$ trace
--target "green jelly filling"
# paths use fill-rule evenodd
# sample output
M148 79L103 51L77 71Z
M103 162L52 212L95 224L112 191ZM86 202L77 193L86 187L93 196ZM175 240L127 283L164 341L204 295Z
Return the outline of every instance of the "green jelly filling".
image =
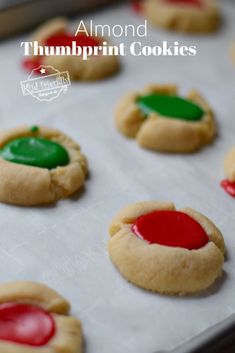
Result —
M39 127L35 125L34 127L33 125L30 129L31 132L38 132L39 131Z
M180 119L188 121L198 121L202 119L204 112L198 105L186 99L176 96L154 94L146 95L138 98L137 103L142 112L146 115L148 115L155 112L165 117L174 119Z
M0 156L4 159L11 162L21 164L39 167L42 168L52 169L61 166L67 165L69 162L69 156L65 148L61 145L55 142L39 137L24 137L15 139L6 144L0 152Z

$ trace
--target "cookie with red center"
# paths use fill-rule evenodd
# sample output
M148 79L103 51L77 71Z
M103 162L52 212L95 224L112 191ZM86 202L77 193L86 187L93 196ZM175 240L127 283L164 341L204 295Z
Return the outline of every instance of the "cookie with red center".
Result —
M109 242L109 253L112 261L124 277L133 284L148 290L161 293L179 295L197 292L205 289L212 285L221 274L224 260L225 247L223 237L219 230L208 218L192 209L188 208L177 211L173 203L153 202L149 201L137 203L129 206L119 212L112 222L109 231L111 238Z
M142 13L143 1L141 0L132 0L131 4L132 8L135 13L140 14Z
M69 315L70 307L69 303L55 291L42 284L28 281L19 281L15 282L11 282L0 285L0 351L6 353L55 353L59 352L82 353L82 335L81 324L79 320Z
M119 68L119 62L117 57L113 55L100 55L89 56L89 60L83 60L82 56L70 55L32 56L24 60L22 64L24 68L30 72L40 66L47 66L48 73L50 73L50 65L61 72L68 71L69 75L72 80L80 80L89 81L103 79L116 73ZM49 21L42 25L33 35L33 41L37 41L40 46L52 47L54 48L62 46L67 47L72 47L73 43L82 48L87 47L93 47L91 48L102 46L105 39L100 37L94 37L81 33L76 36L71 33L68 28L68 21L63 18L56 18Z
M216 134L216 127L213 113L210 107L198 92L192 90L186 98L179 95L177 87L173 85L152 85L147 87L141 92L128 93L121 99L116 109L115 116L116 126L121 133L128 137L135 138L141 147L163 152L176 153L188 153L196 151L213 140Z
M232 148L227 154L224 161L224 168L226 177L227 178L221 181L221 185L226 192L231 196L235 198L235 148Z
M213 32L217 30L220 20L220 13L215 0L145 0L144 2L143 11L147 19L155 26L187 33L204 33Z

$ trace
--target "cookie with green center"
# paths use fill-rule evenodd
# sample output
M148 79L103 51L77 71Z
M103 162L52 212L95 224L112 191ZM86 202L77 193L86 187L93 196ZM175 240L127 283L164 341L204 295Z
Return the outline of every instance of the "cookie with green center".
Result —
M0 165L1 169L0 182L0 202L22 205L36 205L54 202L72 194L82 187L85 181L87 170L87 162L85 156L81 153L80 146L70 138L57 130L45 127L38 126L28 127L24 126L0 133Z
M28 281L18 281L14 282L10 282L0 285L0 351L6 353L55 353L59 352L82 353L82 335L81 324L79 320L69 315L70 305L67 301L55 291L44 285L39 283Z
M215 0L144 0L143 12L146 17L154 26L187 33L205 33L217 31L220 21L220 12Z
M121 210L113 219L109 229L110 237L108 248L110 257L113 263L124 277L130 282L145 289L159 293L179 295L197 292L210 287L221 274L224 261L225 246L222 234L216 226L206 217L190 208L187 208L177 211L173 203L168 203L153 201L147 201L130 205Z
M199 93L195 91L191 91L187 97L181 97L176 86L168 85L156 85L146 87L142 92L130 93L123 97L117 107L115 115L116 126L120 132L128 137L135 138L141 147L163 152L176 153L188 153L196 151L213 140L216 134L216 127L212 110Z

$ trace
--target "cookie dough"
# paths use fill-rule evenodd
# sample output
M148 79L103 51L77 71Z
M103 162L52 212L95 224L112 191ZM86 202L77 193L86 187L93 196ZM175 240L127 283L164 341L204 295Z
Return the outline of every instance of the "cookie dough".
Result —
M79 145L70 138L58 130L41 126L35 126L31 127L25 126L21 126L16 128L0 132L0 167L1 171L0 178L0 202L21 205L35 205L51 203L68 196L74 193L84 185L85 180L88 170L86 158L81 152Z
M126 136L132 138L136 138L139 145L145 148L151 149L163 152L180 153L188 153L196 151L213 140L216 134L216 126L211 108L197 91L191 91L185 99L178 96L178 88L173 85L149 85L142 92L130 93L123 97L117 107L115 114L116 125L119 131Z
M224 165L226 179L222 180L221 185L228 194L234 197L235 197L235 147L228 152L228 153L225 158Z
M144 5L144 13L147 19L155 26L186 33L207 33L216 31L220 22L220 14L216 2L213 0L145 0Z
M119 68L119 61L117 56L106 55L90 56L86 61L80 56L60 56L53 55L51 56L33 56L28 60L24 61L24 67L30 71L41 65L47 67L47 72L50 72L50 66L52 66L52 73L54 73L54 69L61 71L59 72L68 71L71 80L80 80L89 81L103 79L116 73ZM55 47L63 45L64 46L72 46L72 41L76 41L77 45L82 47L87 46L96 47L100 45L105 41L107 42L104 38L98 37L89 37L85 34L80 34L74 36L68 32L68 21L63 18L58 18L48 21L36 31L33 36L32 41L37 41L40 46L51 46Z
M119 212L112 222L109 231L111 237L108 248L111 260L125 278L133 284L148 290L165 294L183 295L193 293L208 288L221 275L221 271L224 260L225 247L223 238L217 227L206 217L190 208L185 208L177 212L173 203L168 203L153 201L136 203L125 208Z
M28 281L18 281L16 282L11 282L0 285L0 351L6 353L56 353L61 352L78 353L82 353L82 331L80 321L74 317L69 316L70 304L55 291L42 284Z

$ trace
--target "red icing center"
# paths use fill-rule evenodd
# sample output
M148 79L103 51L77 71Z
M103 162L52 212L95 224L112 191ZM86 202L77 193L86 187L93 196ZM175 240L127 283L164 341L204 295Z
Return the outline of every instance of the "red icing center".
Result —
M226 179L221 181L221 185L226 192L233 197L235 197L235 182L232 182Z
M71 47L73 41L76 42L76 45L81 47L88 46L94 47L99 45L100 44L98 40L90 36L85 35L81 34L76 36L72 36L72 35L68 33L58 35L54 36L48 38L45 43L46 46L67 46Z
M92 47L99 46L100 42L96 39L90 36L84 35L86 34L81 34L76 36L72 36L72 35L68 33L58 35L54 36L48 38L45 43L46 46L55 46L53 47L62 46L66 46L71 47L73 41L76 42L76 45L81 47L88 46ZM23 60L22 64L23 68L30 72L34 69L42 65L42 57L34 58L36 57L33 57ZM39 69L38 71L34 72L40 74Z
M39 68L39 69L34 71L36 72L34 73L40 74L40 69L40 65L42 65L42 59L40 58L34 59L36 58L30 58L28 59L29 58L22 60L22 64L23 68L30 72L36 68Z
M143 8L142 0L132 0L132 3L131 4L134 11L134 12L138 13L138 14L142 12Z
M186 5L190 6L203 7L202 1L200 0L165 0L166 3L177 5Z
M132 231L140 238L152 244L158 244L166 246L185 248L189 250L198 249L206 245L209 240L208 236L200 224L191 217L182 212L176 211L161 210L163 211L157 211L138 217L132 227Z
M13 342L20 344L24 344L32 346L43 346L47 344L50 339L54 336L55 332L55 324L53 319L51 315L47 312L40 308L33 306L24 304L12 303L0 304L0 339Z

